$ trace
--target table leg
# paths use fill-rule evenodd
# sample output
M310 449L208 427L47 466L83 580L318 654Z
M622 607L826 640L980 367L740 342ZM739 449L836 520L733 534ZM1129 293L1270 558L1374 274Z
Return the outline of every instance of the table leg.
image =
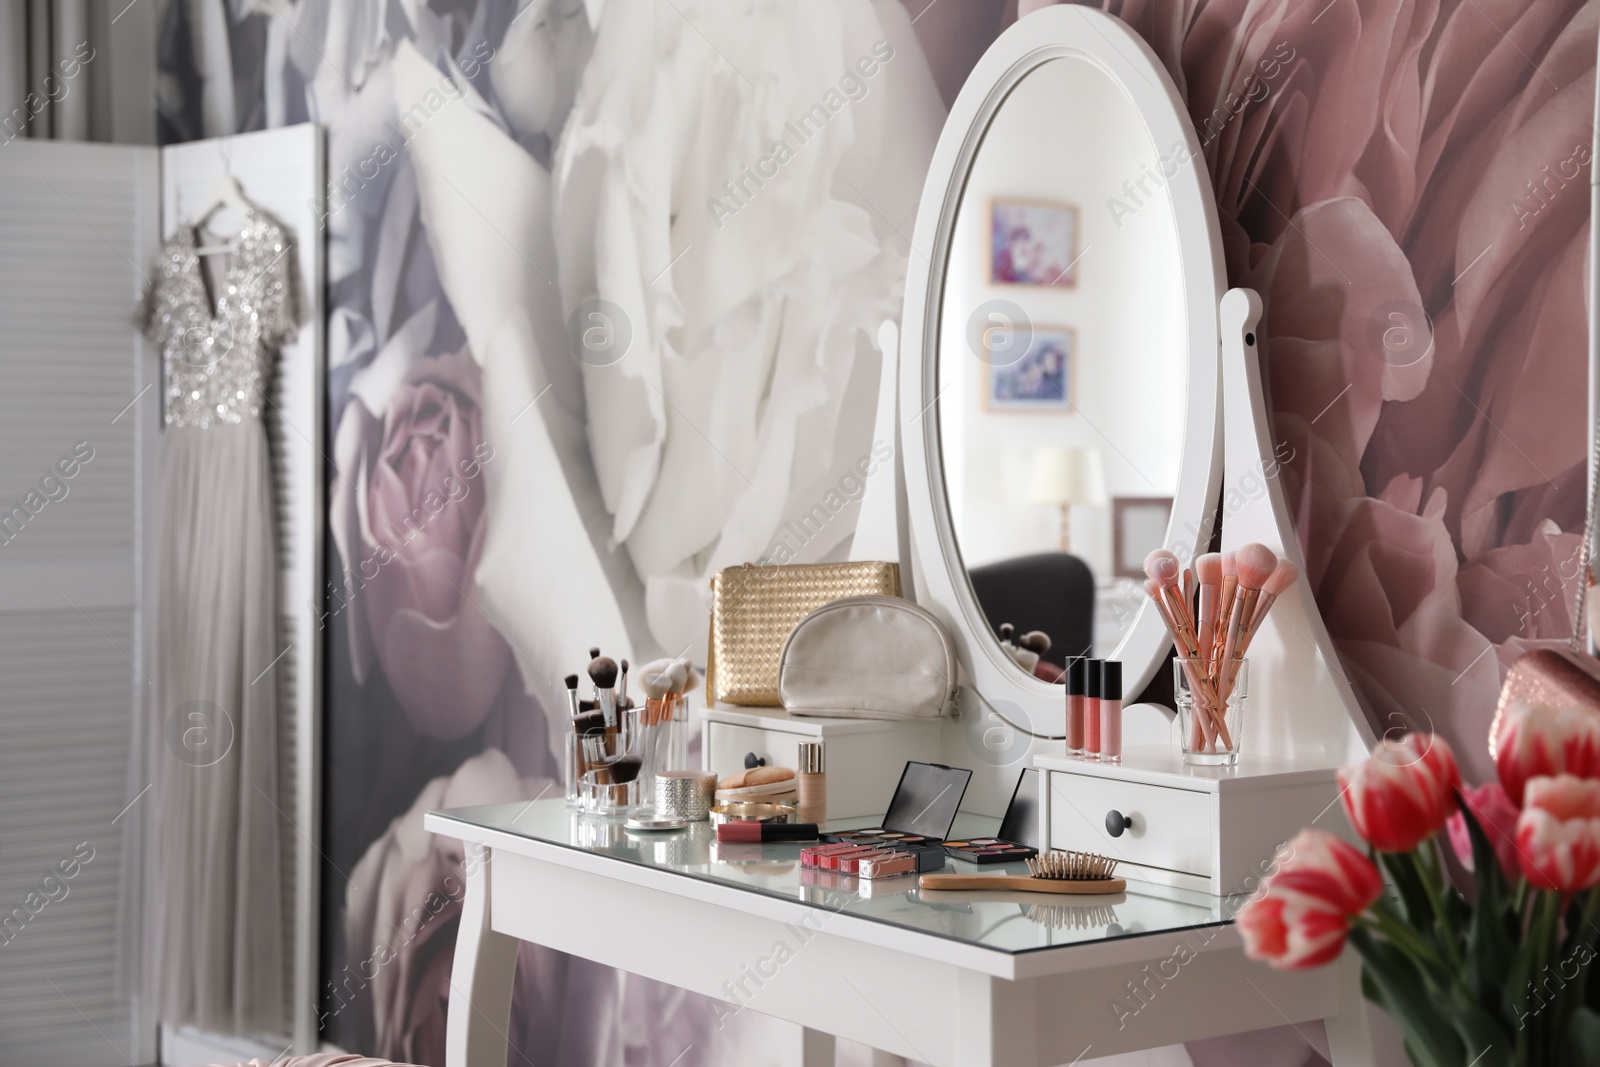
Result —
M446 1035L446 1067L505 1067L507 1060L509 1015L519 941L491 929L492 901L490 897L489 868L493 852L485 848L475 854L470 844L466 866L466 887L452 972Z
M1338 965L1341 969L1340 982L1340 1013L1324 1020L1332 1067L1376 1067L1377 1062L1367 1015L1368 1008L1360 986L1361 962L1356 953L1348 947Z

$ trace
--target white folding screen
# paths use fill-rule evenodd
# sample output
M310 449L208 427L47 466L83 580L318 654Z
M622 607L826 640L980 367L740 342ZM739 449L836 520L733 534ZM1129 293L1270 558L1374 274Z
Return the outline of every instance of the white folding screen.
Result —
M121 826L135 709L146 688L140 612L145 513L141 491L155 470L159 366L132 329L133 313L158 235L158 163L155 149L20 141L0 149L0 681L0 1064L87 1067L131 1063L150 1046L115 987L115 956Z
M286 1001L293 1008L295 1051L310 1052L317 1048L316 1023L319 806L317 781L321 672L317 606L322 594L321 549L324 532L324 244L320 224L324 185L323 134L314 124L301 125L171 146L161 149L162 231L165 237L212 203L220 176L231 173L249 199L285 226L294 241L297 260L299 332L295 342L280 349L271 398L264 413L273 462L279 579L278 598L280 658L276 664L279 700L281 842L283 850L285 927L295 932Z

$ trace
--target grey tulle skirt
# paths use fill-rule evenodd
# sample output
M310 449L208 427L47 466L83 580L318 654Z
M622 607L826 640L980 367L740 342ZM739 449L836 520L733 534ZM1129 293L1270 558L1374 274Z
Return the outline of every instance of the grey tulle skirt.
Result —
M282 907L280 837L295 832L279 803L277 704L273 662L278 655L271 469L266 438L259 421L202 428L168 428L163 435L155 664L143 728L143 763L153 787L141 801L143 926L136 939L142 988L165 1023L194 1025L218 1033L271 1035L284 1034L286 932Z

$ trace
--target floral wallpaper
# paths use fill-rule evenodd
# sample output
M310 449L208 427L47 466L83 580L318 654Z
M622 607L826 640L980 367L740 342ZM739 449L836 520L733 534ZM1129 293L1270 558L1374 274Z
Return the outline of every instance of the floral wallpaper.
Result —
M554 783L564 675L593 643L644 658L699 648L706 574L764 554L784 521L870 447L878 321L897 315L912 219L943 112L986 45L1018 15L1016 0L736 0L169 0L162 19L162 132L169 141L316 119L328 127L330 582L324 616L328 655L323 1032L342 1047L439 1064L462 863L459 847L421 831L426 808L540 796ZM1282 474L1320 606L1374 724L1432 727L1449 736L1471 781L1492 773L1482 744L1501 676L1520 653L1570 636L1583 503L1586 241L1598 5L1562 0L1112 0L1103 5L1149 42L1187 99L1216 192L1231 283L1260 290L1275 432L1295 454ZM550 952L523 950L511 1034L514 1064L643 1064L760 1062L775 1025L746 1012L718 1031L707 1001ZM1303 1027L1193 1044L1161 1063L1318 1063L1320 1029ZM828 125L776 155L767 132L821 101ZM846 548L853 520L834 523L797 558L821 559Z

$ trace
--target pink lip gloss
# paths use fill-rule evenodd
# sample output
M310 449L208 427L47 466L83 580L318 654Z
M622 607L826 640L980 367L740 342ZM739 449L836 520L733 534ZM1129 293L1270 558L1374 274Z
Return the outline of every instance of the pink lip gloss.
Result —
M1122 664L1118 661L1103 661L1100 706L1100 759L1104 762L1120 763L1122 756Z
M1068 664L1066 692L1067 710L1067 732L1066 742L1068 755L1082 756L1085 748L1086 712L1085 701L1087 669L1087 660L1083 657L1073 657Z
M1097 761L1100 757L1101 743L1101 716L1100 711L1102 684L1101 660L1091 659L1086 661L1086 683L1085 716L1086 734L1084 758Z

